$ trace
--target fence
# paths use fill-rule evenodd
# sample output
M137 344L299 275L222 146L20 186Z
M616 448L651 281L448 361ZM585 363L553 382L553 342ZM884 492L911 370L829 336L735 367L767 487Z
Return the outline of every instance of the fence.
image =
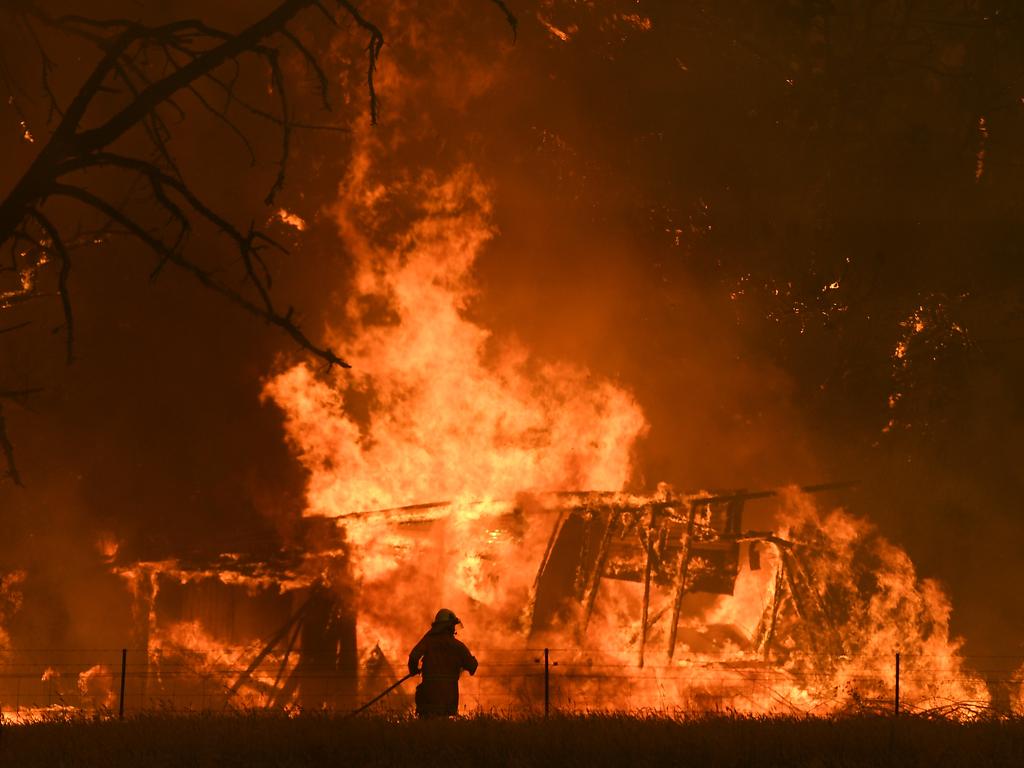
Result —
M816 659L814 665L789 663L785 668L757 659L707 655L640 667L609 651L583 648L476 648L481 667L475 677L462 676L461 688L462 711L489 711L513 716L601 710L668 712L736 711L757 714L824 715L842 711L939 714L956 717L1023 713L1022 656L971 656L951 665L949 659L908 654L879 657ZM405 674L404 665L379 658L349 671L269 660L265 668L197 654L192 658L163 658L140 649L20 649L0 652L0 707L7 719L20 720L77 715L129 716L147 712L183 713L258 709L352 711L381 692ZM372 706L371 711L410 712L415 681L409 681Z

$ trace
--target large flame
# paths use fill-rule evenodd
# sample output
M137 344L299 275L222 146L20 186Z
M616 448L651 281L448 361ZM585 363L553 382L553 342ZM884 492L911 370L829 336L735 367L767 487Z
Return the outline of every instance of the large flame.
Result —
M285 412L287 435L309 472L307 514L339 518L349 540L357 593L359 646L399 663L437 606L444 604L462 614L483 663L530 674L533 658L526 650L535 574L558 510L542 492L566 490L622 490L630 480L632 448L647 426L631 393L576 364L537 360L512 340L498 337L471 319L474 264L493 232L488 189L471 167L463 166L444 179L426 171L421 177L383 180L374 169L375 140L366 137L345 183L337 220L355 261L354 291L332 333L353 363L353 371L326 377L300 364L268 380L265 393ZM741 571L733 596L689 600L679 653L671 661L656 651L665 648L670 597L652 594L649 632L640 632L642 586L610 579L602 585L584 636L574 614L539 639L558 650L564 668L583 670L557 691L561 704L592 707L731 706L742 711L827 711L892 699L894 653L902 652L913 675L904 689L922 706L988 702L985 687L965 673L948 629L949 606L937 585L918 579L906 554L881 538L868 524L838 511L822 519L804 496L792 495L780 524L801 542L806 578L835 615L829 617L842 642L827 648L812 641L815 628L782 601L778 645L768 661L752 648L782 561L768 552L764 569ZM508 706L531 699L530 677L508 675L466 681L467 698L482 706ZM439 503L426 518L405 506ZM637 669L641 642L647 647L648 662Z
M318 377L307 365L298 365L269 381L266 391L286 412L288 433L310 472L308 513L331 516L439 500L512 499L518 492L584 488L619 490L629 478L631 447L645 428L644 416L630 393L571 364L535 360L514 341L500 340L466 317L473 290L471 268L491 234L487 190L470 168L462 168L446 180L422 179L413 194L421 201L417 218L390 250L376 249L368 238L354 235L354 216L381 218L377 208L389 205L393 195L355 173L345 186L363 205L342 208L340 218L357 261L356 288L337 331L354 369L328 380ZM370 404L362 424L350 412L353 400Z
M383 185L373 178L370 139L345 183L337 218L356 263L355 290L335 331L354 369L327 380L305 365L295 366L267 382L266 393L284 410L289 437L309 471L307 514L344 517L370 510L443 500L451 502L444 519L414 545L393 530L394 515L345 521L354 557L353 570L361 582L359 633L365 649L379 644L393 659L441 600L481 621L488 614L498 640L511 617L518 618L526 602L549 519L535 521L513 538L496 521L521 492L579 489L622 489L630 477L632 447L647 426L632 394L577 365L535 359L513 339L499 339L468 317L475 291L471 270L491 236L489 189L468 166L443 179L430 174ZM388 208L408 199L416 200L407 228L397 236L385 229L393 224ZM487 564L503 562L502 579Z

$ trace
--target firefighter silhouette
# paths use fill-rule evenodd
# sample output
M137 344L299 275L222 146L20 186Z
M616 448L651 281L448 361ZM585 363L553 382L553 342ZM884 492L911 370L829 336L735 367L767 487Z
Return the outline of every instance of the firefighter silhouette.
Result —
M452 611L442 608L437 613L430 629L409 653L408 666L410 674L422 673L422 681L416 688L415 698L417 715L422 718L455 716L458 712L459 692L458 680L463 669L474 675L479 664L465 644L455 638L455 626L463 624Z

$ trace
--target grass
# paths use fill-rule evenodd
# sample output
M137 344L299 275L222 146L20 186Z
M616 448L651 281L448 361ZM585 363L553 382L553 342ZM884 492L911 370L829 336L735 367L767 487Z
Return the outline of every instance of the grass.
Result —
M661 717L595 715L518 720L481 716L452 721L426 722L367 717L347 720L329 716L305 715L289 719L278 715L139 716L122 722L73 720L20 726L5 725L0 732L0 765L24 768L86 766L159 768L185 766L340 766L482 766L489 768L504 766L752 766L1024 766L1024 720L992 720L965 724L919 718L856 717L837 719L760 718L715 716L677 720Z

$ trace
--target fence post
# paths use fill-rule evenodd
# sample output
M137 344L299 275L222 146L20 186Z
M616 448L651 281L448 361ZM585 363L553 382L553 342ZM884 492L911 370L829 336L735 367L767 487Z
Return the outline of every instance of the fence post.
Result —
M549 649L544 647L544 715L546 719L549 714L549 704L550 700L549 691Z
M895 655L895 685L894 708L894 715L898 716L900 708L900 654L898 651Z
M122 649L121 670L120 686L119 705L119 720L124 720L124 704L126 681L126 671L127 649Z

